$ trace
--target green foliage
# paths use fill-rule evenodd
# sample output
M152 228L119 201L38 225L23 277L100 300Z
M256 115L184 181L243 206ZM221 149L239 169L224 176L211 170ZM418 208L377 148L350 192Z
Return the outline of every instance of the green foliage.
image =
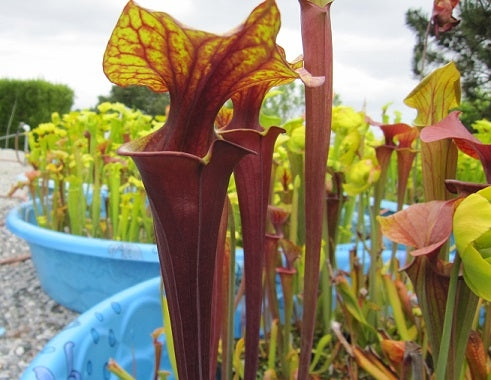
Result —
M146 114L153 116L166 114L166 109L170 102L169 95L168 93L155 93L146 87L140 86L136 86L122 87L113 85L108 96L99 96L99 104L106 102L114 103L115 102L121 103L132 109L140 110Z
M485 144L491 144L491 121L483 119L484 120L479 120L475 122L472 126L472 127L475 132L475 137L480 141Z
M429 17L420 9L409 9L406 14L406 23L416 36L416 41L413 52L413 71L416 76L421 77L441 65L453 59L462 75L462 86L464 102L461 108L465 113L463 122L468 128L476 120L484 118L491 119L491 28L489 21L491 17L491 0L461 0L456 10L456 18L461 20L458 26L449 31L436 36L432 28L428 28ZM426 40L428 31L428 40Z
M283 123L302 113L304 106L304 87L295 82L291 82L291 83L277 87L270 92L265 99L262 110L267 115L275 115L280 117Z
M0 79L0 136L7 134L8 125L10 124L10 134L17 132L20 122L24 122L32 127L34 127L43 122L49 122L52 112L65 113L71 110L74 99L74 91L67 86L62 84L54 84L41 80L30 80ZM10 141L9 147L14 148L14 142Z
M470 195L461 202L457 208L453 219L456 245L460 256L462 258L464 279L471 290L485 300L491 301L491 256L490 252L491 242L491 187L488 187L478 192Z
M473 124L483 118L488 118L486 119L491 120L491 96L480 91L476 99L472 101L464 100L458 108L463 113L459 116L462 122L469 130L473 131Z

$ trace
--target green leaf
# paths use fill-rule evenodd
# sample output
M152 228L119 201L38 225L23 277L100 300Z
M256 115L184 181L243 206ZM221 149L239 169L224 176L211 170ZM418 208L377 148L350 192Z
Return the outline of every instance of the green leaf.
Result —
M478 300L463 280L459 279L457 284L455 305L450 342L448 346L441 345L443 327L444 323L444 312L447 305L447 298L450 280L448 274L451 264L444 265L438 258L425 255L416 257L405 270L412 282L422 310L434 362L437 363L441 350L448 350L448 365L446 371L449 379L454 378L450 374L454 375L460 373L459 369L470 329L474 318Z
M343 301L343 305L346 309L349 314L360 323L362 327L362 331L365 337L373 336L377 336L377 333L373 326L368 322L362 309L359 304L359 301L354 292L345 277L338 276L336 280L336 289L338 293L341 297Z
M82 186L83 186L82 181L79 177L72 175L68 177L67 176L66 180L69 185L67 197L68 213L70 219L71 233L77 235L82 235L82 231L84 226L85 218L85 208L81 200L85 199L84 196Z
M383 278L384 287L386 291L388 299L393 311L394 318L397 328L402 340L407 341L411 340L407 327L399 296L398 295L395 283L389 275L385 275L381 278Z
M457 107L460 103L461 92L460 85L460 74L454 62L451 62L446 65L439 68L434 71L422 80L405 99L404 102L410 107L415 108L418 112L417 117L413 123L417 126L429 126L443 119L448 113L450 109Z
M175 355L173 334L172 333L171 323L168 305L167 299L164 295L163 288L163 284L161 284L161 304L162 310L164 331L166 340L167 351L169 358L170 363L174 374L177 374L177 367Z
M463 267L464 279L471 290L477 295L491 302L491 186L470 195L462 201L455 211L453 223L456 246L463 263Z

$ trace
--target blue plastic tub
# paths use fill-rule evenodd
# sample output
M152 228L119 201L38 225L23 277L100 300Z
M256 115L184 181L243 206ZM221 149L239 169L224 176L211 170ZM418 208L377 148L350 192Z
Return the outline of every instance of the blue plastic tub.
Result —
M81 315L50 341L31 363L22 376L21 380L96 379L96 380L117 379L107 369L106 365L109 359L113 358L130 373L135 374L138 379L151 379L154 365L154 351L150 334L163 324L161 311L160 294L160 277L145 281L117 294L98 304ZM171 366L165 346L161 358L161 368L170 371Z
M156 277L121 292L96 305L81 315L46 345L24 373L21 380L50 380L70 378L77 379L116 379L107 370L106 365L109 358L114 358L131 374L135 368L138 379L151 378L154 362L150 333L163 324L161 312L160 293L160 277ZM339 245L336 252L338 269L349 270L349 252L355 245L351 243ZM243 332L245 319L243 302L240 302L234 317L234 334L237 339ZM236 270L238 278L242 277L243 251L239 249L236 256ZM161 368L170 370L170 363L164 348ZM400 261L405 262L405 252L398 250L397 255ZM390 251L383 251L382 258L385 263L390 257ZM281 287L278 280L278 293L281 309L282 305ZM369 259L367 254L364 268L368 269Z
M43 290L58 303L77 312L82 312L120 291L146 280L160 275L160 269L156 245L122 242L118 241L90 238L57 232L37 226L31 202L26 202L11 210L7 216L6 225L11 232L25 240L29 245L33 262Z
M77 312L82 312L114 294L140 282L160 275L160 270L156 245L122 242L118 241L90 238L57 232L37 226L31 202L26 202L11 210L7 217L6 223L9 230L26 241L30 247L32 259L43 290L58 303ZM339 244L336 254L338 269L349 270L349 250L354 247L355 243ZM237 276L242 275L243 251L237 250ZM406 254L404 248L396 254L403 264ZM381 256L384 262L390 258L390 251L384 251ZM369 258L364 263L368 268ZM357 250L361 252L361 243Z

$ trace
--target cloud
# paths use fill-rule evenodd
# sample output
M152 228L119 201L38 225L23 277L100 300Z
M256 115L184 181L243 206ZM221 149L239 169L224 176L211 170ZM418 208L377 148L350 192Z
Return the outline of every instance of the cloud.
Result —
M3 2L0 6L0 77L21 78L40 78L59 83L64 83L75 89L77 108L91 107L97 103L97 96L108 94L111 85L102 72L102 55L112 30L127 0L18 0L13 2ZM374 0L367 2L356 0L335 0L331 10L334 37L335 81L335 90L346 103L360 109L365 101L378 112L383 104L392 101L403 109L402 100L415 84L410 67L411 53L414 42L412 34L404 25L404 13L408 7L431 7L427 0L398 1ZM187 25L217 33L227 32L244 20L260 0L209 0L205 2L194 0L136 0L142 6L169 13ZM301 54L300 19L298 1L286 0L276 0L282 16L282 27L277 42L285 48L290 60Z
M7 34L17 38L30 38L34 40L60 34L73 33L81 36L96 35L102 32L110 31L116 20L108 23L112 14L116 14L120 9L119 1L113 1L103 2L95 0L74 1L52 0L41 1L31 0L2 3L0 15L1 35Z
M335 92L339 93L344 104L348 105L358 110L365 110L374 120L380 120L382 107L391 102L390 111L400 111L405 116L404 121L409 123L414 119L415 113L404 104L403 100L416 84L416 80L408 80L404 74L397 76L386 76L382 77L375 75L369 71L361 69L359 66L335 64L334 77L334 86ZM337 90L339 87L341 91Z

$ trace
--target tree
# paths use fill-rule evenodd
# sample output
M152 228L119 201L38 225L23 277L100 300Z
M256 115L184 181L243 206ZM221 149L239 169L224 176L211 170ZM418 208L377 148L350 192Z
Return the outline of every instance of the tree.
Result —
M451 30L439 33L437 28L433 27L429 16L420 9L409 9L406 13L406 23L410 29L414 31L416 36L416 43L413 50L412 70L415 75L421 77L427 74L435 68L452 60L455 62L461 73L462 93L463 101L460 108L464 113L461 120L469 127L477 120L484 118L491 120L491 22L491 0L461 0L456 9L456 18L461 21Z
M301 116L304 112L304 85L297 81L296 81L283 85L273 88L264 101L262 111L266 114L280 117L282 122L283 123L293 118ZM338 105L342 103L339 95L335 93L333 104Z
M58 112L62 114L70 111L74 101L74 91L69 87L63 84L54 84L40 79L32 80L11 79L5 78L0 80L0 136L7 134L14 134L21 130L20 123L27 123L32 129L41 123L50 121L52 112ZM4 147L15 148L14 138L1 142ZM20 136L18 143L21 147L25 137Z
M128 108L137 109L151 116L162 115L166 114L166 109L170 102L169 95L168 93L155 93L146 87L140 86L121 87L113 85L108 96L98 96L98 104L105 102L119 102L125 104Z
M269 115L279 116L283 122L302 115L304 111L303 109L304 101L304 87L295 82L292 82L275 88L267 95L263 104L263 112Z

